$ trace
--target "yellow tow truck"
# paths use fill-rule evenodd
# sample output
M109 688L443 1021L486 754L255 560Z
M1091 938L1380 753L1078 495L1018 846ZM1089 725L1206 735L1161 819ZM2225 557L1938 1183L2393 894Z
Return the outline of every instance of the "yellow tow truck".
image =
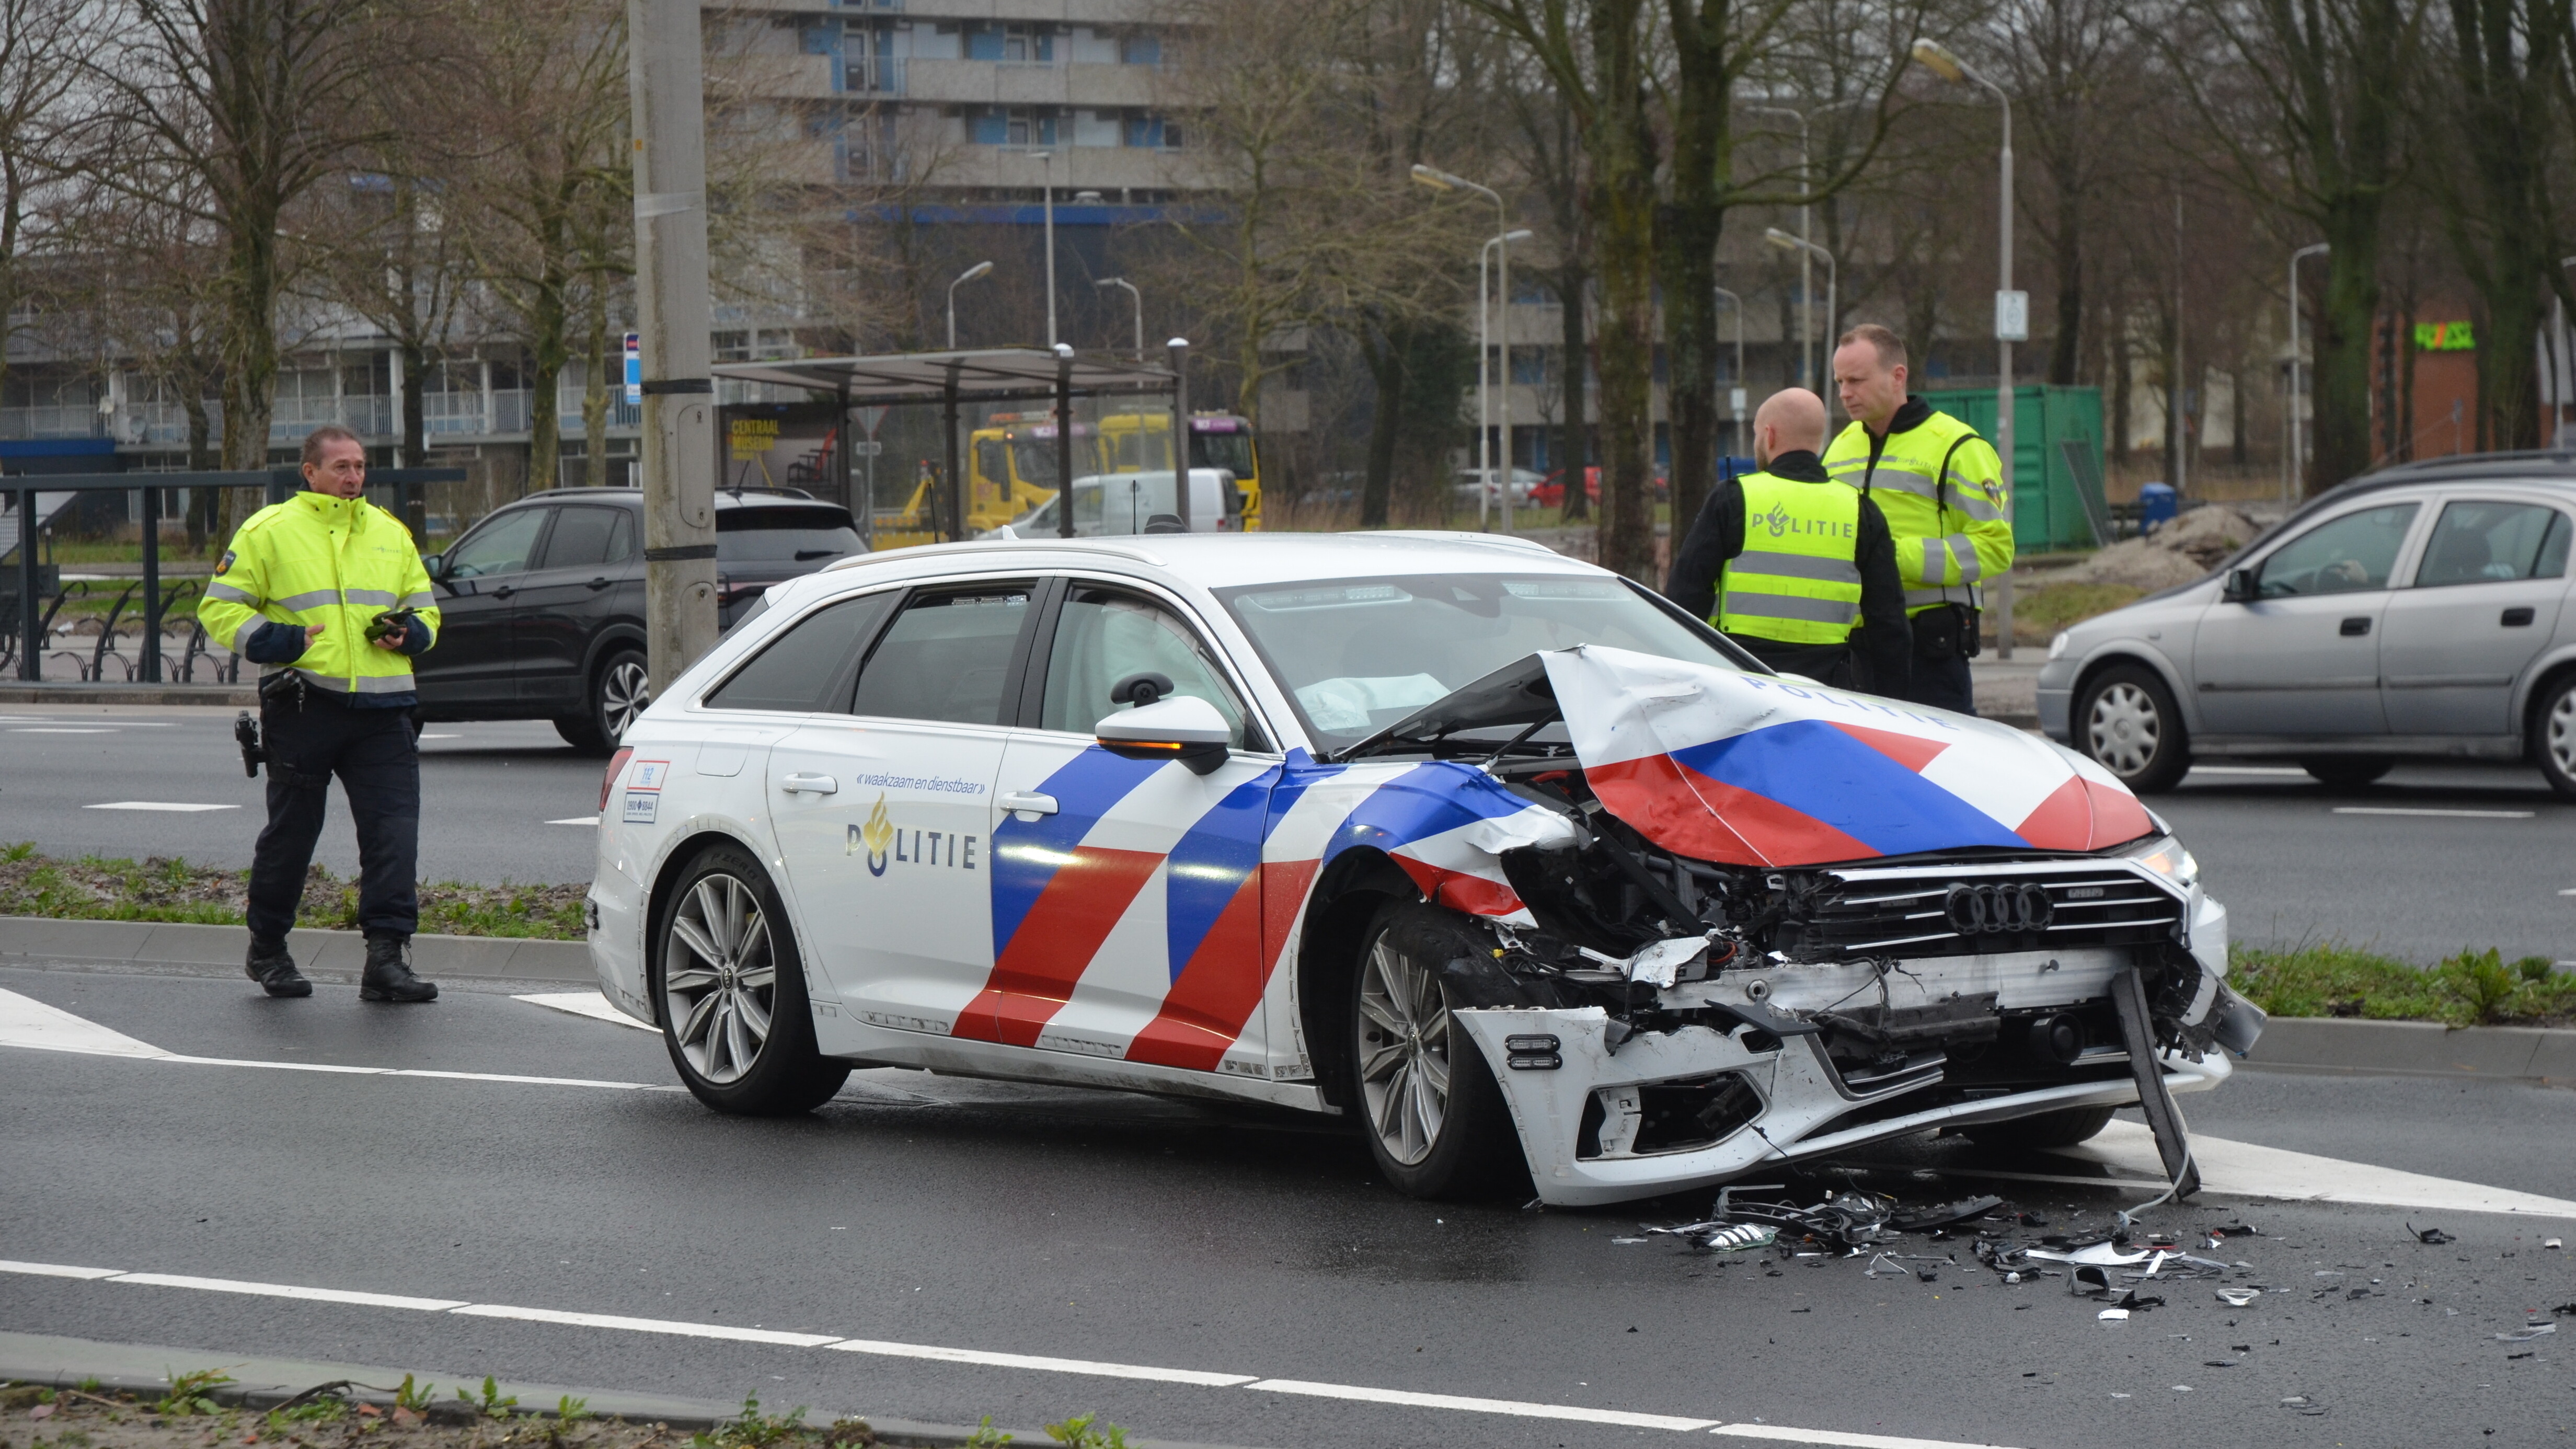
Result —
M969 537L1007 524L1054 498L1057 488L1055 427L1051 410L996 414L970 433L965 462L969 486L967 532ZM1107 415L1097 423L1076 422L1073 444L1076 475L1170 470L1170 416L1161 412L1130 412ZM1243 498L1242 529L1259 528L1261 493L1257 449L1249 420L1232 414L1202 413L1191 417L1191 466L1223 468L1232 472ZM936 469L925 464L911 496L901 509L879 510L874 518L874 547L881 551L939 541L935 496L939 483Z

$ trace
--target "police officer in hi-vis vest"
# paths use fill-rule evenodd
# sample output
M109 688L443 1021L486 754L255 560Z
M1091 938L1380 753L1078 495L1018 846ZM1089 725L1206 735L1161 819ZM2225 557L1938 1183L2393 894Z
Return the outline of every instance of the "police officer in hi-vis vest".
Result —
M1902 698L1963 713L1976 713L1968 659L1978 653L1982 580L2005 574L2014 560L2014 541L1999 457L1992 446L1965 423L1909 395L1906 343L1887 327L1865 323L1844 333L1833 357L1841 403L1853 419L1823 455L1829 473L1878 504L1892 530L1913 636L1912 690Z
M1833 685L1904 697L1911 649L1888 522L1858 491L1834 483L1819 458L1828 425L1824 405L1814 392L1793 388L1767 398L1754 418L1754 457L1762 470L1715 486L1673 561L1665 593L1680 606L1700 615L1773 668Z
M198 614L209 635L261 669L259 692L268 767L268 823L258 838L248 890L248 975L274 997L309 997L312 988L285 949L335 774L348 795L361 854L359 917L367 946L360 996L367 1001L416 1002L435 998L437 986L414 975L405 956L418 917L415 877L420 800L412 658L432 647L441 622L427 574L406 525L364 500L365 448L354 432L329 424L308 434L302 449L303 492L260 510L241 526L208 583Z

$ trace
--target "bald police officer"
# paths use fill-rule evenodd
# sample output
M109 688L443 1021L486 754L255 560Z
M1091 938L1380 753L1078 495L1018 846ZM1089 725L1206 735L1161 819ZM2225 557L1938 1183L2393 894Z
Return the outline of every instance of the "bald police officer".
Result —
M1792 387L1767 399L1754 416L1755 459L1762 471L1722 482L1712 491L1673 562L1665 595L1711 623L1771 667L1833 685L1901 696L1907 688L1910 651L1900 583L1887 523L1876 506L1831 479L1819 456L1828 426L1824 405L1814 392Z

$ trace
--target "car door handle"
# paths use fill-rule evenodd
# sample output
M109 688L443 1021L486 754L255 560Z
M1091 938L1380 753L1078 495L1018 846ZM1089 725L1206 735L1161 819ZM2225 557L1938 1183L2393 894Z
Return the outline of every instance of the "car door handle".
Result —
M501 585L491 591L490 597L501 600L505 600L513 596L518 591L514 586L506 585Z
M2359 637L2369 635L2372 620L2365 616L2344 618L2341 622L2339 632L2344 637Z
M613 581L609 578L601 575L586 582L585 587L594 591L609 587Z
M830 776L810 773L792 773L782 777L781 786L783 791L790 794L808 792L825 795L837 793L837 780Z
M1055 797L1041 793L1015 791L1003 793L999 798L999 804L1007 811L1051 815L1059 812L1059 804Z
M2526 627L2535 623L2535 610L2531 607L2514 607L2503 610L2500 621L2501 627Z

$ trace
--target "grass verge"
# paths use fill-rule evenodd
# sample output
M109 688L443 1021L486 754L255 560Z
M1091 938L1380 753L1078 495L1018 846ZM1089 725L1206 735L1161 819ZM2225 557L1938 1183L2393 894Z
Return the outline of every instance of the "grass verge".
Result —
M154 857L141 861L90 856L65 861L38 855L30 842L0 848L0 914L74 919L239 924L245 920L247 872L196 866L179 859ZM419 931L430 934L561 940L582 940L585 885L479 885L445 882L419 884ZM316 864L309 870L298 909L297 926L310 929L359 930L357 885Z
M2505 963L2497 950L2461 951L2429 969L2336 942L2283 951L2238 946L2231 954L2229 984L2271 1015L2436 1022L2455 1027L2481 1025L2576 1026L2576 974L2554 972L2549 958L2535 956Z

